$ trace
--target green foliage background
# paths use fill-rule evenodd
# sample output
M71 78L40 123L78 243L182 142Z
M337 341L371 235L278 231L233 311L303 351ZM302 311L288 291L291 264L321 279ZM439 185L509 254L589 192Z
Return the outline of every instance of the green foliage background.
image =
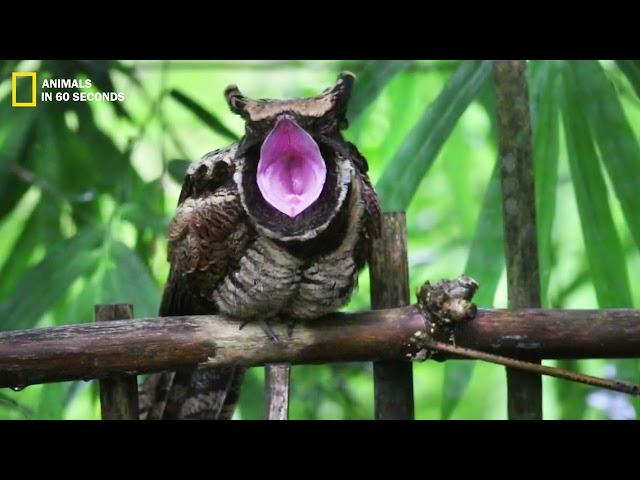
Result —
M242 120L229 112L221 92L232 82L255 99L314 95L332 84L338 72L346 67L359 75L352 103L348 134L369 160L372 177L387 209L407 210L412 292L421 282L469 273L482 284L476 301L482 306L506 307L502 228L491 61L265 61L261 62L179 61L0 61L0 329L8 330L93 321L94 303L133 302L136 316L155 316L167 272L165 229L175 207L186 163L241 136ZM631 307L640 305L640 146L640 61L529 61L530 92L534 130L539 240L544 306L564 308ZM506 389L504 368L477 362L415 363L416 418L506 419ZM373 417L373 388L369 363L293 367L291 417L298 419L364 419ZM96 381L35 385L20 391L0 390L0 418L99 419ZM628 397L544 377L545 419L637 418L640 406ZM43 78L91 78L96 90L125 92L123 103L39 102L37 108L10 108L10 71L33 71ZM590 374L640 381L640 360L591 360L552 362ZM254 419L263 417L263 370L255 367L248 376L236 418ZM369 280L365 270L358 291L346 310L368 309Z

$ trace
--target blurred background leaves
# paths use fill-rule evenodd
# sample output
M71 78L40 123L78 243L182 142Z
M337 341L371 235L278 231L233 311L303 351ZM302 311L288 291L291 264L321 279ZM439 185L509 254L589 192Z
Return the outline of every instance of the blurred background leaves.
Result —
M333 83L338 72L347 68L357 74L346 135L368 158L371 176L387 209L407 210L412 291L422 282L468 273L482 283L476 299L481 306L506 307L502 225L491 63L487 61L32 61L0 61L0 328L6 330L92 321L94 303L133 302L136 316L154 316L167 272L165 230L176 204L182 179L189 162L238 138L243 132L242 120L228 111L222 93L228 84L237 84L249 97L268 98L315 95ZM558 308L638 307L640 303L640 145L640 61L534 61L529 63L543 305ZM415 363L416 418L506 418L506 394L504 368L477 362ZM371 418L373 414L371 367L366 363L293 367L291 418ZM99 418L95 381L31 386L19 392L0 391L0 418ZM640 407L626 398L545 377L544 382L544 418L637 418ZM10 71L38 71L39 78L91 78L94 90L124 92L124 102L38 102L36 109L10 107ZM639 360L562 361L565 366L592 374L640 381ZM247 377L237 418L263 418L263 368L254 368ZM345 310L369 308L367 271L360 278L360 288Z

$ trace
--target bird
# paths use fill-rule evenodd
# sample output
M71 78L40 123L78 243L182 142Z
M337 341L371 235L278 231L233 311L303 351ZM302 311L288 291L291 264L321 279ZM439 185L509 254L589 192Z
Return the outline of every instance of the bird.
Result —
M238 142L206 154L189 166L185 175L175 214L168 227L168 258L170 270L160 305L160 316L221 314L238 320L240 325L252 321L266 322L266 333L270 321L296 322L320 319L347 304L357 284L359 273L369 260L374 239L380 235L381 213L379 199L369 178L367 161L354 144L344 139L342 131L348 127L347 110L356 77L352 72L341 72L333 86L315 96L280 100L247 98L234 84L226 88L225 95L230 110L244 119L245 132ZM141 419L230 419L238 402L245 367L213 367L209 368L192 368L150 375L140 389Z

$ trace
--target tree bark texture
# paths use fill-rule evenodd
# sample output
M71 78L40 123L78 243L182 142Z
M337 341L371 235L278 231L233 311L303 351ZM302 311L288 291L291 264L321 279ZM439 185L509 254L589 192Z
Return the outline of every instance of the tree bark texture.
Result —
M193 364L255 366L273 363L311 364L336 362L422 359L423 350L415 340L417 334L428 334L431 330L427 321L415 305L397 308L357 313L338 313L311 322L298 324L289 337L286 324L273 326L282 342L274 343L258 324L251 323L239 331L239 322L222 316L191 316L120 320L44 328L0 332L0 387L22 387L39 383L98 378L121 374L133 375L152 372L171 371ZM455 338L457 345L507 356L529 359L544 358L640 358L640 309L585 310L522 309L512 310L479 309L475 319L456 328Z
M101 418L104 420L137 420L139 415L137 377L134 375L122 375L103 378L99 382L100 399L101 409ZM129 304L106 304L106 305L95 305L95 320L98 322L110 321L133 318L133 306Z
M509 308L540 307L540 290L532 143L526 61L496 61L494 69L496 100L496 111L499 128L499 153L501 177L508 293ZM510 419L542 419L542 379L539 375L508 368L507 373L508 397L508 415Z
M373 251L370 263L371 307L376 309L406 306L410 303L407 249L406 220L404 212L384 212L382 219L381 237L373 242ZM401 420L414 419L414 405L412 364L400 361L379 361L373 363L374 379L374 402L375 418L379 420Z

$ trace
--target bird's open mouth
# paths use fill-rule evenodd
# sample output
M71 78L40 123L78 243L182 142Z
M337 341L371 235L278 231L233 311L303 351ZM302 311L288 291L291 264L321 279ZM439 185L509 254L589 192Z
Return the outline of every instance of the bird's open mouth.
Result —
M261 147L257 171L257 184L265 200L274 207L283 213L293 218L310 206L321 194L326 178L326 166L318 145L309 133L302 129L290 116L283 116L277 122L273 129L268 135Z

